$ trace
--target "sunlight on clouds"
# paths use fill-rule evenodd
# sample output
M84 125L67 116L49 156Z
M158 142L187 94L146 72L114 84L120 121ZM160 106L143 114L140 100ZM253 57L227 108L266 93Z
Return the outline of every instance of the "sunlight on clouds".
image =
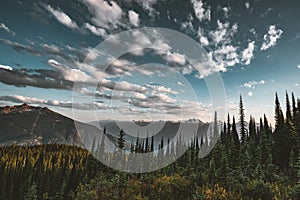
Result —
M139 26L139 16L135 11L129 10L131 11L128 11L129 20L132 25L136 27Z
M9 66L5 65L1 65L0 63L0 69L11 70L9 71L13 70L13 68Z
M254 52L255 45L255 41L253 41L249 43L247 48L242 52L242 59L245 63L245 65L249 65L254 56L253 52Z
M63 12L59 10L57 10L53 8L49 5L45 6L45 7L59 22L68 27L72 29L79 29L79 28L75 21L72 20L68 15Z
M265 83L265 81L263 80L259 80L261 81L256 82L258 81L250 81L243 84L242 87L255 89L257 85L264 85Z
M85 4L92 15L91 21L96 25L105 28L109 28L116 27L120 20L123 12L122 9L116 2L112 1L108 2L103 0L82 0L82 4L83 2Z
M280 29L276 29L276 27L275 25L271 25L269 28L268 33L264 35L263 40L264 40L262 46L261 45L261 50L264 51L276 45L278 39L280 39L282 34L283 34L283 31Z
M206 8L204 8L204 4L201 0L197 1L199 0L194 0L190 1L192 2L194 10L196 16L199 20L201 22L205 20L206 20L210 21L211 17L211 13L210 8L209 6L206 10Z

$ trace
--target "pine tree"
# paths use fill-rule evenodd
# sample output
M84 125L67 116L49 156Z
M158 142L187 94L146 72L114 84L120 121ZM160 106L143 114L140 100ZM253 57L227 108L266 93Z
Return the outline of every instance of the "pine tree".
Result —
M255 120L250 114L249 129L249 136L250 140L256 140L256 127Z
M288 135L285 130L284 116L283 115L277 93L276 92L275 103L275 122L274 141L274 152L273 150L274 156L274 163L276 163L279 167L283 168L287 168L289 163L290 148L289 144Z
M119 136L117 140L118 146L119 149L124 150L125 144L125 133L122 128L119 133Z
M214 117L213 132L212 139L211 143L214 145L217 143L219 135L218 122L217 116L217 112L215 111Z
M232 135L232 140L236 148L239 149L240 147L240 145L238 133L236 127L235 118L233 115L232 129L232 133L231 131Z
M240 95L239 111L240 118L239 123L240 121L240 128L241 140L242 144L244 144L246 139L246 133L247 129L246 131L245 116L244 112L243 103L242 96Z

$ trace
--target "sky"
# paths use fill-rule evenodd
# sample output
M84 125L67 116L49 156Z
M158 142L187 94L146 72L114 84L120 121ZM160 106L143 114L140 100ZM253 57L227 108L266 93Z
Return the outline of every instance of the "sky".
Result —
M237 116L239 98L242 94L247 120L251 115L259 119L265 112L270 122L274 122L274 98L277 91L283 108L285 104L285 92L294 92L296 97L300 97L300 23L296 23L300 16L299 10L300 2L290 0L286 1L264 0L233 1L171 0L123 0L115 1L93 0L37 1L30 0L24 1L3 0L0 10L0 106L26 103L38 106L46 106L60 113L84 122L109 119L124 120L185 120L194 118L204 121L211 121L216 108ZM206 81L215 76L220 76L223 82L213 81ZM223 106L213 104L220 101Z

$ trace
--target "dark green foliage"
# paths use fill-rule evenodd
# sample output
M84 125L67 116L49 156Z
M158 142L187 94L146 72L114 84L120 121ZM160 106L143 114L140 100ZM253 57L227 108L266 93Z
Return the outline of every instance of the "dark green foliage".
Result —
M242 97L240 94L239 112L239 116L240 116L239 120L240 124L240 128L241 140L242 144L244 144L246 139L246 130L245 117L243 104Z
M125 147L125 133L121 129L117 142L120 150L108 155L103 145L105 134L100 143L91 145L97 147L93 153L113 162L117 161L113 156L122 160L122 165L141 165L141 160L137 159L135 163L126 163L126 158L138 153L150 152L156 162L165 162L183 151L187 144L187 150L180 158L170 165L155 172L139 174L124 173L113 170L100 163L88 151L76 146L58 145L20 146L0 147L0 199L109 199L300 199L300 150L299 146L300 124L300 100L296 103L292 94L292 110L289 106L288 94L286 116L283 115L278 98L276 93L275 106L275 130L272 129L265 114L260 120L259 126L256 125L254 117L250 117L248 130L246 126L238 131L234 115L231 122L229 114L226 122L222 123L221 140L217 140L219 133L218 126L214 126L211 131L211 137L206 134L192 139L189 144L183 143L184 132L174 141L170 138L157 138L159 145L154 145L155 137L145 139L137 137L135 141L130 141L130 153L124 155ZM240 98L239 122L245 125L245 116L242 99ZM216 140L215 146L209 154L203 158L198 157L210 148L211 143L210 139ZM215 124L217 124L217 114L215 114Z

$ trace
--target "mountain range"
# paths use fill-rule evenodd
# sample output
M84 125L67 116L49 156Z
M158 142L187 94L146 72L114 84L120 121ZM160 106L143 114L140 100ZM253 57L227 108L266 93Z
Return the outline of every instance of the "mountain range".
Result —
M69 118L51 110L46 107L37 107L26 104L21 105L0 107L0 145L10 145L14 144L21 145L48 144L52 143L65 144L84 146L82 135L86 137L88 136L93 137L93 135L102 131L94 126L86 124L76 121L76 127L73 119Z
M16 144L17 145L25 145L48 144L53 143L75 145L90 149L96 144L96 147L100 142L103 134L103 130L105 126L107 138L111 141L111 145L116 144L118 135L121 129L125 130L126 147L130 148L130 143L135 142L138 135L141 139L155 135L155 147L160 143L162 138L166 144L168 140L177 139L180 137L188 142L196 136L200 138L209 132L212 128L212 123L205 123L197 119L193 119L181 122L163 121L148 122L142 121L112 121L108 120L96 122L92 122L88 124L77 121L51 110L46 107L39 107L31 106L25 103L25 104L20 105L0 107L0 146ZM218 127L221 128L221 122ZM239 127L238 122L236 127Z

